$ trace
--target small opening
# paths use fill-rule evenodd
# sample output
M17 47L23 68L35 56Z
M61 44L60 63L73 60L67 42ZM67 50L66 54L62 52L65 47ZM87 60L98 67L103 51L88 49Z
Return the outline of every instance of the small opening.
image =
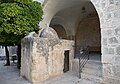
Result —
M64 67L63 71L64 73L68 71L69 71L69 50L68 50L64 52Z

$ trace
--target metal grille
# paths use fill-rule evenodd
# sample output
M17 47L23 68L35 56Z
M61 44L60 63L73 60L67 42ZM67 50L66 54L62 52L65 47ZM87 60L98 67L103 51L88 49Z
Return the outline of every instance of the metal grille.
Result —
M84 48L79 51L79 78L81 78L81 73L83 68L89 59L89 54L88 47Z

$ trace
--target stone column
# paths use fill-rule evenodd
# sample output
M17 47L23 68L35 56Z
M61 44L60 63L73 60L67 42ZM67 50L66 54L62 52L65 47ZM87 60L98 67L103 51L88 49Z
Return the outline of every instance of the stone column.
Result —
M118 0L91 0L91 3L92 1L98 13L100 21L101 33L101 37L102 55L103 71L103 75L105 84L120 84L120 1Z
M101 2L101 10L102 10L101 14L100 14L102 18L101 19L101 27L102 43L101 41L102 45L102 55L103 71L103 75L105 83L106 84L119 84L120 82L120 36L119 38L120 34L120 8L119 10L120 6L120 1L118 0L109 0Z

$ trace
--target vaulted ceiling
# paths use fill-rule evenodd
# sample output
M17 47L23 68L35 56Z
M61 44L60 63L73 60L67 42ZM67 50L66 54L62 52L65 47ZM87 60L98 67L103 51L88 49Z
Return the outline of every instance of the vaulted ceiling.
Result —
M81 19L87 16L91 13L96 13L96 11L93 5L90 1L91 0L46 0L48 1L44 0L47 1L44 3L46 3L44 7L43 6L44 13L44 17L42 18L44 18L43 22L45 22L51 25L59 24L63 26L65 29L66 31L67 29L68 33L70 33L74 34L75 33L74 29L75 31L77 21L83 20Z

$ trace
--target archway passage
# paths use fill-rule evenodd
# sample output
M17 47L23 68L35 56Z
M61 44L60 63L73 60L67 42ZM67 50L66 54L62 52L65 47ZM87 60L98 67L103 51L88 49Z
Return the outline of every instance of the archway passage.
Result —
M81 21L79 22L76 34L76 39L75 44L76 42L76 49L75 47L76 51L76 56L75 56L76 58L78 54L80 49L83 48L83 49L87 47L89 54L89 60L94 60L101 61L101 35L100 24L99 19L97 15L97 13L93 13L95 14L92 14L85 18Z
M81 74L81 78L92 80L88 78L90 77L89 76L85 76L84 74L87 73L94 76L91 76L96 78L92 78L94 79L98 78L96 77L96 73L98 77L103 77L102 76L102 72L101 53L101 33L100 24L99 15L96 10L97 6L96 9L93 4L96 4L91 1L93 0L67 0L63 1L59 0L49 0L47 3L47 4L44 9L46 13L45 18L43 21L43 23L49 23L49 26L53 28L57 33L62 43L68 46L70 45L66 44L66 39L68 43L72 41L70 40L74 41L75 44L71 47L76 50L73 51L75 51L74 56L72 53L72 57L69 58L69 64L71 64L70 69L70 70L77 71L79 70ZM94 75L94 69L90 71L89 70L85 70L86 68L86 64L88 68L89 67L93 66L94 64L97 69ZM83 57L81 55L81 49L83 49L83 51L89 51L86 53L90 56L86 55ZM68 60L66 60L62 59L62 63L66 63L66 65L68 64ZM82 65L81 61L85 60L83 58L86 58L88 60L84 62L83 63ZM65 68L65 64L61 67L64 68ZM62 55L59 57L62 57L67 58ZM52 5L53 6L48 6L48 5ZM68 50L67 48L64 50ZM85 57L89 57L89 61L88 58ZM79 68L83 67L82 68L82 69ZM100 69L97 68L100 67ZM62 40L65 39L64 41ZM63 68L62 70L64 71ZM97 59L97 63L96 61ZM89 52L91 53L88 53ZM83 72L83 75L82 74ZM98 74L99 73L101 74Z
M79 52L81 48L86 48L86 47L90 48L88 50L92 55L91 57L94 57L91 59L99 60L100 62L101 58L101 33L99 17L97 12L94 6L91 2L92 1L85 1L87 0L83 1L81 0L80 2L76 1L74 2L76 3L72 4L70 3L69 5L67 4L63 6L63 8L59 11L55 13L55 14L51 19L50 26L54 28L57 33L59 37L60 38L68 40L68 39L70 40L74 40L75 42L75 56L74 56L75 58L79 56ZM62 3L60 7L63 5ZM97 54L96 56L93 55ZM72 2L71 0L70 2Z

